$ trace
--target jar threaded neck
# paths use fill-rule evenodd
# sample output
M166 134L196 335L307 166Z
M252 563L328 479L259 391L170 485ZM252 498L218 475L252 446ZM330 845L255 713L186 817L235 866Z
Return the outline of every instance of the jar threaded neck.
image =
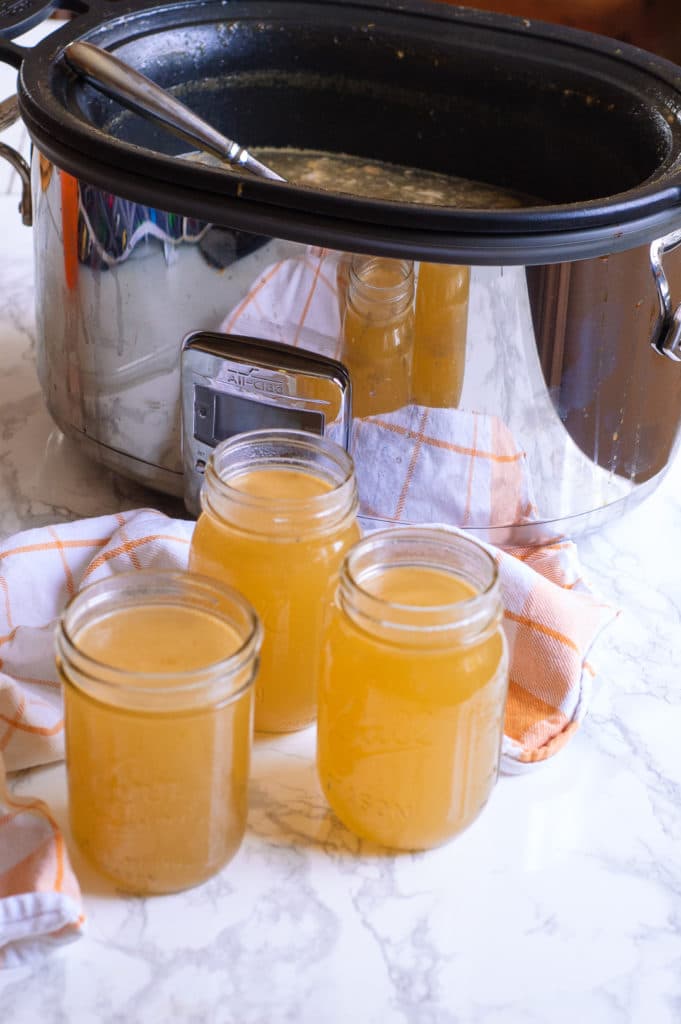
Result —
M56 627L56 648L57 666L64 680L101 703L141 710L163 710L236 700L253 684L262 638L261 622L250 604L237 590L198 574L172 570L139 570L121 573L92 583L76 594L67 605ZM236 640L235 646L216 661L207 661L190 668L173 669L163 665L154 670L120 667L116 659L100 661L83 648L79 638L88 628L113 617L140 609L178 609L207 616L216 626L225 625Z
M353 459L341 446L325 437L298 430L276 429L263 429L236 435L220 443L209 458L201 496L202 508L220 520L247 532L268 533L284 536L304 530L312 535L336 529L344 520L357 514L358 498ZM316 494L304 493L274 497L250 492L235 485L239 479L259 470L295 471L318 478L327 488Z
M415 292L415 281L412 261L378 257L354 256L350 265L348 287L348 303L361 313L371 312L373 319L398 317L403 315L413 304Z
M435 528L405 527L376 532L359 541L347 555L341 570L338 594L340 606L356 624L388 641L423 644L428 638L438 643L477 643L499 627L502 611L498 570L494 559L479 542L451 531ZM398 568L430 570L450 575L468 586L471 595L445 603L431 603L387 600L373 591L368 581Z

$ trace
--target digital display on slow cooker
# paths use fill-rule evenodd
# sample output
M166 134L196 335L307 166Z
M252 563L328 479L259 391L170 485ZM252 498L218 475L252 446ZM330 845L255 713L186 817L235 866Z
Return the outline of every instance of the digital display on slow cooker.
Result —
M195 436L200 441L212 445L237 433L262 428L279 428L300 429L320 435L324 433L324 415L318 412L257 402L228 393L215 391L202 387L195 387Z

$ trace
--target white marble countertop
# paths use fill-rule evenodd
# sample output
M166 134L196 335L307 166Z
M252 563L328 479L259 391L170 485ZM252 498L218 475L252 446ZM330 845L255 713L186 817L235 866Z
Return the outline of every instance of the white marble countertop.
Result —
M189 893L146 900L118 896L72 851L89 921L85 936L34 967L0 975L0 1020L9 1024L152 1024L179 1021L195 1024L586 1024L678 1024L681 1017L681 574L677 546L681 538L681 462L677 461L660 489L628 517L579 543L583 563L605 597L619 604L623 613L599 640L590 657L599 670L588 721L564 751L530 775L502 778L485 813L466 833L449 845L424 855L372 856L332 818L317 787L313 763L314 731L256 743L247 837L235 860L218 877ZM0 535L47 523L159 502L159 498L82 459L55 431L45 410L34 371L31 236L16 214L16 195L0 196L0 348ZM19 775L16 790L46 797L67 835L63 765Z

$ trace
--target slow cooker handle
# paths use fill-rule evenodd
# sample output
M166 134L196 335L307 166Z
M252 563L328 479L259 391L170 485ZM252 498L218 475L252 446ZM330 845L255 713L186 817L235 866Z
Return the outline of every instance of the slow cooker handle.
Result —
M673 310L669 282L663 267L663 257L681 245L681 228L652 242L650 248L651 267L656 286L660 308L660 316L657 322L651 344L657 352L676 362L681 362L681 304Z
M86 12L92 7L95 11L99 0L95 0L90 4L80 0L9 0L0 0L0 62L19 70L25 58L31 51L31 47L24 47L12 42L13 38L22 34L43 21L58 7L71 10L75 16ZM24 226L32 226L32 203L29 166L22 156L10 146L0 142L0 159L6 159L18 174L22 183L22 193L19 208ZM0 103L0 132L7 128L20 117L17 95L12 95Z
M19 69L25 57L31 52L31 48L17 44L11 41L46 20L57 10L70 12L74 19L80 16L87 16L90 23L100 23L113 13L120 15L125 13L126 4L121 0L0 0L0 62ZM63 26L69 25L69 21L63 21Z
M22 187L22 193L19 208L23 224L30 227L32 223L32 201L30 183L30 170L28 164L21 155L8 145L0 142L0 158L4 158L10 163L21 179ZM18 101L16 96L12 95L0 103L0 131L4 130L16 122L19 117Z
M60 4L58 0L1 0L0 5L0 38L6 41L22 34L46 19ZM22 48L14 47L9 51L3 46L0 53L3 61L19 68L21 60ZM5 55L8 52L14 52L14 60L8 60ZM19 57L19 64L15 63Z
M31 48L22 46L12 42L13 38L20 35L46 20L57 7L70 8L74 3L78 5L73 11L81 11L85 8L79 5L79 0L46 0L0 0L0 62L19 70L25 57L31 52Z
M74 17L90 12L97 15L101 8L106 8L106 0L0 0L0 62L19 69L25 57L31 52L31 48L15 44L12 40L44 21L58 9L71 12Z

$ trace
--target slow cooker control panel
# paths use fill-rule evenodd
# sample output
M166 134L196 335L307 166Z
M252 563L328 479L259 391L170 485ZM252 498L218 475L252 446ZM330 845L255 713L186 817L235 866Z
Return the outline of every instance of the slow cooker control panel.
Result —
M349 373L342 364L325 356L278 342L215 332L194 332L185 338L182 349L182 436L185 489L184 500L189 513L196 516L200 511L199 497L203 476L211 451L221 440L242 432L262 428L302 429L319 435L326 434L346 448L349 444L351 416L351 391Z

